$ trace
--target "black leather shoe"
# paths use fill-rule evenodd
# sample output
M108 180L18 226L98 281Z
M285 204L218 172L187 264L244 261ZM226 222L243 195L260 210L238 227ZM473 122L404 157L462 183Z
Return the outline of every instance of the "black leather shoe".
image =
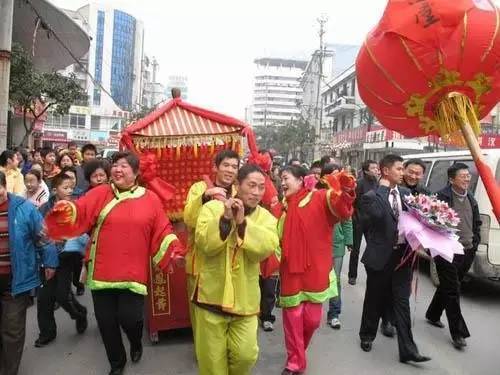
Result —
M110 370L109 375L122 375L124 371L124 367L126 366L115 368Z
M427 318L427 320L428 324L429 324L436 327L441 328L445 328L445 326L440 320L434 321Z
M362 350L366 352L370 352L372 349L372 342L370 341L361 341L361 342L360 346Z
M142 343L139 348L135 349L136 348L132 349L132 347L130 353L131 361L134 363L136 363L140 361L142 357L143 351Z
M281 375L299 375L302 373L294 371L293 371L285 368L282 372Z
M34 346L38 348L44 347L50 343L55 340L56 336L48 338L39 338L35 341Z
M395 327L389 322L385 323L383 322L381 326L381 331L384 336L389 337L391 338L395 336Z
M409 361L419 363L430 361L431 359L430 357L419 355L421 354L415 354L408 357L400 358L400 362L404 363L411 362Z
M462 349L462 348L467 346L466 340L464 338L460 337L454 337L456 338L452 338L452 342L454 347L457 349Z
M356 278L349 278L348 281L349 284L352 285L356 285Z
M75 320L76 324L76 329L78 334L83 334L86 330L88 326L87 312L85 309L85 312L79 317Z

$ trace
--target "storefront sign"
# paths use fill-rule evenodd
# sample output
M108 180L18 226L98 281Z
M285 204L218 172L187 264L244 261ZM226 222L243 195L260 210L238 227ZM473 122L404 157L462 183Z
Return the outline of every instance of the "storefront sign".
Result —
M482 134L478 139L481 148L486 148L484 149L493 148L500 148L500 135L498 135Z
M42 137L42 141L59 142L66 142L67 140L67 133L63 131L54 131L44 130L43 133Z
M344 130L335 134L332 138L332 143L334 146L340 144L347 144L345 143L354 144L361 143L365 140L365 136L367 131L367 126L362 126L357 128Z
M79 106L73 106L75 105L71 106L69 112L72 114L78 114L87 115L91 115L91 112L89 107Z

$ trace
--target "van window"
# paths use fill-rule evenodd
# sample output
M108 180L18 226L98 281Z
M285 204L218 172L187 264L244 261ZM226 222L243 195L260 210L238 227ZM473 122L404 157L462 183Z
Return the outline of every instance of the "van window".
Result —
M478 173L475 164L472 160L457 160L453 161L447 160L442 161L437 161L435 162L431 172L430 178L428 182L427 187L431 192L435 193L444 188L447 184L448 180L447 171L450 166L455 163L463 163L467 165L472 176L470 188L469 190L474 193L476 189L478 181Z
M425 172L422 181L424 185L426 185L428 178L429 175L431 170L432 162L430 161L424 161L425 167Z
M446 160L442 161L436 161L433 166L430 174L430 178L428 182L427 187L432 193L436 193L442 189L446 186L448 180L447 173L448 168L451 166L452 161Z

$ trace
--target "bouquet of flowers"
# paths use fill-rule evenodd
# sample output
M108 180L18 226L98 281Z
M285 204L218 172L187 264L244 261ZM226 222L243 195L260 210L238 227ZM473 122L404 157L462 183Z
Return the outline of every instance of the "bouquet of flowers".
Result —
M409 211L404 211L400 217L398 231L404 235L410 246L414 251L421 249L428 249L432 257L439 256L451 262L453 261L454 254L463 254L463 248L458 239L457 233L458 231L457 226L460 220L456 212L445 202L438 200L434 194L430 196L422 194L412 196L407 196L404 200Z
M410 212L421 222L431 228L440 231L451 233L455 233L458 231L456 227L459 223L460 219L457 214L446 202L438 200L436 195L431 195L419 194L417 195L410 195L405 197L405 202Z

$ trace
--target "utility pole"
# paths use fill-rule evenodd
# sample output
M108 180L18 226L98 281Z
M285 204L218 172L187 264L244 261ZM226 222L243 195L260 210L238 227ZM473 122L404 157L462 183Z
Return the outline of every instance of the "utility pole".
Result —
M9 106L8 102L9 96L10 66L11 53L12 35L14 0L0 0L0 150L5 150L7 146L7 127Z
M156 77L157 71L159 64L156 59L157 58L153 57L152 64L152 103L151 103L153 107L155 107L157 103L156 102Z
M321 84L323 77L323 67L325 51L324 40L324 36L326 32L325 28L328 18L323 14L317 21L319 25L319 32L318 32L320 44L318 54L318 67L317 86L315 112L315 132L314 149L313 158L319 157L319 142L321 138L321 134L323 114L323 108L321 97Z

